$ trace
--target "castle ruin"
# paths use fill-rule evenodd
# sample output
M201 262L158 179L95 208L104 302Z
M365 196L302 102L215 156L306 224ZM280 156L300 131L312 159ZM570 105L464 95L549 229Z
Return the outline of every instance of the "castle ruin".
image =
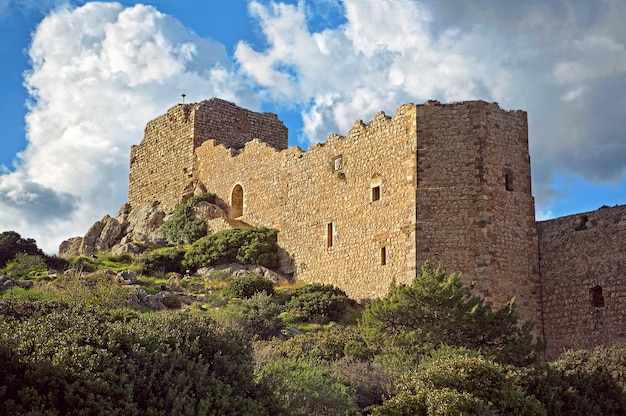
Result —
M410 283L425 260L441 265L449 272L461 272L465 282L475 282L475 290L497 308L514 297L521 317L534 319L536 334L546 340L548 360L566 349L625 342L626 288L626 207L606 208L590 213L536 223L531 184L527 115L524 111L505 111L495 103L476 101L442 104L436 101L401 105L392 117L378 112L370 122L357 121L345 136L335 135L303 152L299 147L287 148L287 129L275 114L253 112L216 98L193 104L179 104L148 123L142 142L131 149L128 207L135 210L158 203L168 213L193 193L207 190L217 195L233 224L271 227L279 230L279 244L284 251L280 271L304 281L335 284L358 300L384 296L392 282Z

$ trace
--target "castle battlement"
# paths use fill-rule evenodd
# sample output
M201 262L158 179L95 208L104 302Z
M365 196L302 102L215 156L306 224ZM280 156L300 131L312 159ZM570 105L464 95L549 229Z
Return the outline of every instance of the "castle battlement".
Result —
M410 283L426 259L452 272L461 272L465 282L475 282L475 290L497 307L515 297L521 318L533 318L537 335L546 335L549 358L566 347L598 345L584 340L583 330L572 337L562 332L560 324L576 325L560 315L563 310L575 311L586 331L605 331L598 341L624 340L625 299L626 226L609 228L614 233L606 250L616 250L605 267L587 268L589 275L572 280L565 260L577 257L565 240L575 231L562 232L560 222L540 225L538 237L531 183L527 114L523 110L502 110L496 102L472 101L444 104L434 101L400 106L392 117L379 111L367 124L358 119L345 136L335 134L304 151L298 147L287 148L287 129L275 114L250 112L224 100L212 99L199 103L174 106L147 125L142 142L131 149L129 203L135 210L157 201L170 213L181 200L184 189L205 189L215 194L227 206L230 218L252 225L279 229L279 243L284 252L280 270L304 281L335 284L357 299L370 299L384 295L392 282ZM583 251L593 252L594 245L584 234L597 241L610 232L597 226L594 233L585 231L572 237ZM614 224L626 224L626 213L620 213ZM598 299L598 287L604 288L604 307ZM600 274L608 270L616 275L612 280Z

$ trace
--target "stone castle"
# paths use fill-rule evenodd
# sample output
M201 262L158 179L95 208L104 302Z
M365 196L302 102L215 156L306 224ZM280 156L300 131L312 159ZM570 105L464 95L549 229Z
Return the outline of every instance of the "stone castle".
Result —
M308 282L332 283L344 289L354 299L369 299L384 295L392 282L410 283L426 259L450 272L461 272L464 280L476 282L475 290L496 307L515 297L521 318L533 317L537 334L546 340L549 359L568 349L626 342L626 206L612 208L536 223L531 181L527 118L524 111L504 111L495 103L477 101L443 104L436 101L400 106L393 117L378 112L368 124L357 121L346 136L335 135L305 151L287 145L287 129L275 114L253 112L216 98L197 103L177 105L147 124L142 143L131 148L129 198L123 213L157 205L167 213L195 192L209 191L216 194L227 214L218 222L208 222L212 232L228 226L253 225L279 229L279 244L284 251L280 271ZM96 234L117 232L103 222Z

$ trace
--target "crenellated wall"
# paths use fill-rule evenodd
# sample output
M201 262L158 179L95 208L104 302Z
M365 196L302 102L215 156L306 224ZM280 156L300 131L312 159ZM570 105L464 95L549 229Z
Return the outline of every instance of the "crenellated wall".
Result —
M215 98L198 103L177 105L169 109L166 113L149 122L144 130L144 137L140 145L131 147L129 186L129 203L134 207L140 207L158 200L166 210L173 210L181 200L181 192L193 179L196 159L194 155L194 150L205 141L211 139L233 149L243 148L247 142L256 138L279 150L287 148L288 135L287 129L274 113L257 113L239 107L232 103Z
M174 106L147 125L141 145L132 147L128 202L136 209L157 201L170 213L180 201L185 188L202 185L228 206L234 223L277 228L282 250L281 269L303 280L336 284L357 300L384 296L391 282L409 283L425 259L442 266L449 272L461 272L466 281L476 281L476 291L497 307L515 296L521 318L534 318L537 335L546 335L548 358L554 358L565 349L626 342L626 207L604 208L598 211L536 223L531 185L527 116L523 111L503 111L497 104L478 101L443 104L435 101L400 106L393 117L378 112L368 124L358 120L346 136L331 135L326 142L307 149L287 148L287 130L274 114L252 112L214 98L200 103Z

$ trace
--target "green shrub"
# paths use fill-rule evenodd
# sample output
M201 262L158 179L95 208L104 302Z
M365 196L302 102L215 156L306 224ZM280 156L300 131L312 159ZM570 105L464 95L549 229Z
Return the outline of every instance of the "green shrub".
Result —
M278 231L274 229L250 227L229 229L201 238L192 245L185 255L184 265L191 268L198 268L218 264L237 262L243 264L256 264L271 268L278 264L277 246L277 237Z
M272 296L265 291L259 291L241 302L242 324L243 328L251 335L256 338L263 340L267 340L280 335L281 331L284 327L284 323L279 316L282 311L282 307L275 302Z
M264 385L254 381L250 341L236 332L219 328L208 318L200 314L169 313L144 315L110 315L91 310L64 309L52 311L44 315L39 313L19 320L6 317L0 318L0 400L3 404L3 415L43 414L54 415L198 415L203 414L236 415L257 415L278 414L278 409L272 402L273 397Z
M164 251L153 251L142 257L141 257L140 261L143 267L143 272L147 274L167 273L171 272L180 273L184 272L182 262L186 251L178 249L169 249Z
M303 286L296 290L288 304L288 308L296 311L305 320L322 324L340 320L350 300L344 291L332 285L323 285L316 283Z
M619 347L598 347L592 351L570 351L565 353L556 361L536 366L528 370L525 375L526 390L543 403L550 415L562 416L603 415L626 415L626 346Z
M193 206L198 202L202 201L215 202L215 194L205 193L191 197L185 204L179 204L170 218L165 221L161 228L162 234L169 244L190 244L207 235L207 226L206 221L193 217Z
M463 414L496 414L537 416L546 415L546 410L538 400L524 391L516 375L510 372L503 366L474 353L462 350L457 352L448 349L445 353L426 359L417 371L408 373L400 379L396 387L396 394L373 411L372 415L428 415L439 416Z
M388 351L396 348L418 357L443 344L480 350L485 354L496 359L500 362L517 365L525 365L536 361L539 347L532 339L532 320L519 325L514 299L494 311L481 297L472 294L472 285L464 285L459 275L453 273L448 275L439 267L432 269L427 261L422 267L422 272L408 285L393 285L385 297L373 300L366 308L361 317L359 324L363 338L371 350Z
M273 393L276 400L282 404L287 414L297 416L324 415L356 415L360 414L356 401L356 395L354 389L347 385L326 362L308 358L273 358L260 364L256 374L258 381L268 386Z
M334 325L327 330L301 333L290 338L284 341L275 341L270 344L270 355L276 357L300 358L307 357L332 362L342 358L347 344L360 340L360 336L357 329L353 326Z
M243 275L245 276L238 277L234 279L229 283L228 288L229 292L235 297L242 298L249 298L260 292L264 292L269 295L272 295L274 291L274 284L269 280L257 275Z
M18 233L14 231L6 231L1 233L0 234L0 268L2 268L19 253L23 253L35 256L44 256L42 250L38 248L35 240L30 238L25 239Z
M4 273L13 276L27 276L27 275L39 272L45 272L47 268L45 257L40 255L32 255L21 252L16 254L14 258L6 263L4 269Z

